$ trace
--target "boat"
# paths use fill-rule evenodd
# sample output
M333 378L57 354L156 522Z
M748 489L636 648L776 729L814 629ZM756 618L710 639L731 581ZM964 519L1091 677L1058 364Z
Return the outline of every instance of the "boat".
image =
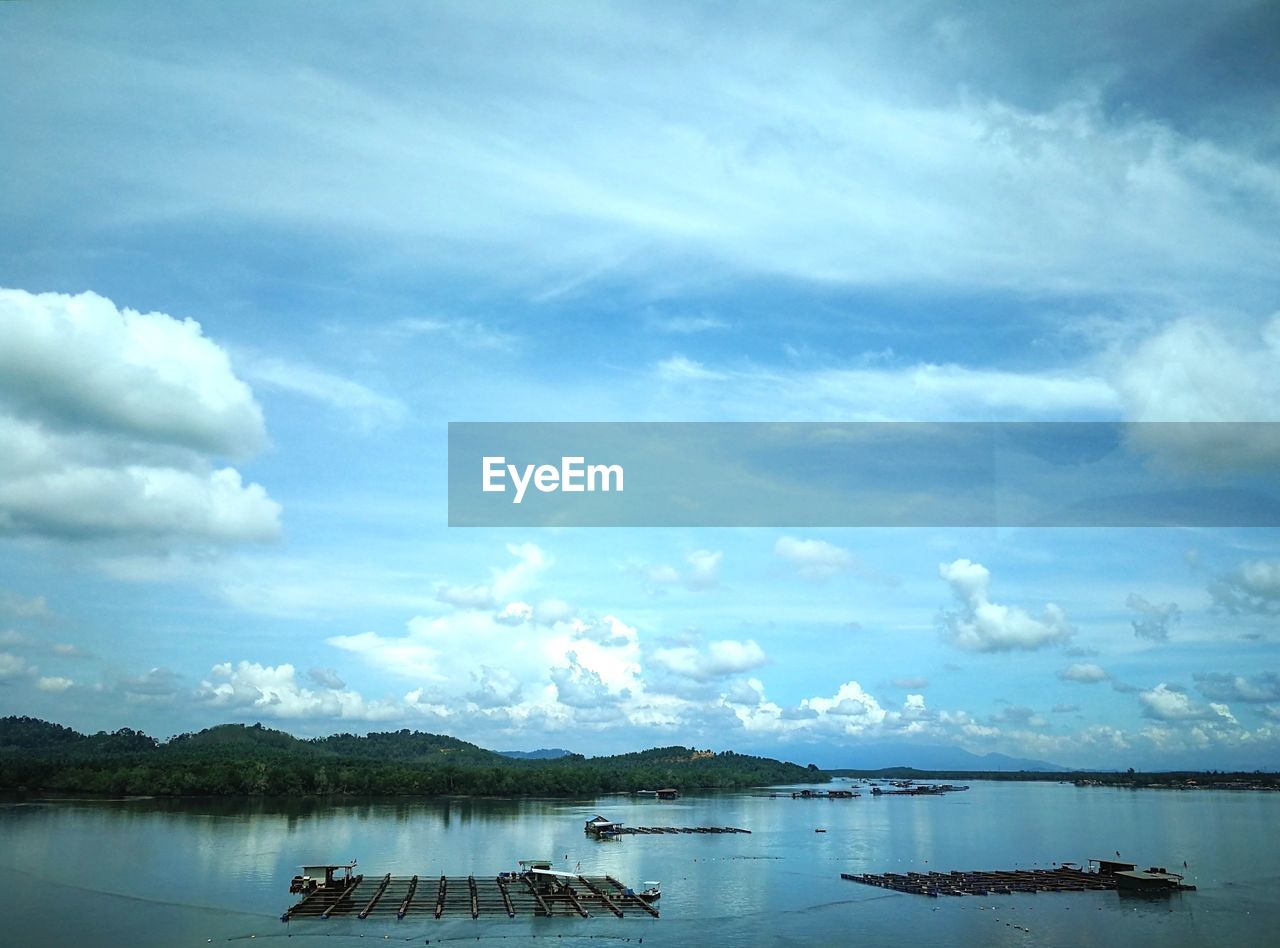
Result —
M656 881L647 881L643 883L645 888L636 894L640 899L646 902L652 902L657 900L661 897L660 886L660 882Z

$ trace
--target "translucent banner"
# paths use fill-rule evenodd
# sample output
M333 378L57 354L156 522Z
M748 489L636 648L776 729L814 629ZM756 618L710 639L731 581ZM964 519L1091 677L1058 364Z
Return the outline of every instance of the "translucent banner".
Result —
M449 522L450 526L629 527L950 527L1005 526L1243 527L1280 525L1280 423L896 423L454 423L449 424Z

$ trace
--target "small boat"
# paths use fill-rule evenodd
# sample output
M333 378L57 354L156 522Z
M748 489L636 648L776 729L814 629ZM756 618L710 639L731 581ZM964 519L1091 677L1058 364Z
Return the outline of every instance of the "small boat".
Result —
M660 882L656 881L647 881L643 883L645 888L637 893L638 898L646 902L652 902L657 900L661 897L660 886Z

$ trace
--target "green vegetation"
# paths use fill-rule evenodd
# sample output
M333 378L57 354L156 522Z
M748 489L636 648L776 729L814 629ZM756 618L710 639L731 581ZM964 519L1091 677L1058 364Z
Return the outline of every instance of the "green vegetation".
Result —
M1080 786L1118 787L1135 789L1148 788L1196 789L1280 789L1280 774L1270 772L1184 771L1139 772L1130 767L1126 772L1115 771L926 771L904 766L874 770L837 769L824 772L829 776L871 780L1032 781L1070 782Z
M296 796L337 794L396 795L583 796L669 787L680 789L727 789L815 780L814 770L768 758L668 747L611 757L586 758L577 754L551 759L516 760L451 737L406 730L365 735L342 734L307 740L257 725L225 724L162 742L132 729L86 736L63 726L27 717L0 717L0 789L136 795Z

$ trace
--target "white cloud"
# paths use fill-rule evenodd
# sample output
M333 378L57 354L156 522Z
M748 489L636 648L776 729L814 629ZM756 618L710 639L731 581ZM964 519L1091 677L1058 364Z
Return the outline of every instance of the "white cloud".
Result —
M69 689L75 684L73 680L65 677L55 676L41 677L37 679L35 686L38 690L54 693L60 693Z
M694 590L707 589L717 586L719 582L719 569L723 559L722 551L697 550L690 553L685 558L690 568L684 578L685 584Z
M988 597L989 571L981 565L965 559L959 559L947 564L940 564L939 573L950 585L955 596L963 605L962 611L943 614L942 619L949 640L958 647L972 651L989 652L1020 650L1033 650L1064 642L1074 633L1061 608L1052 603L1045 605L1041 618L1035 618L1020 608L991 602Z
M6 652L0 652L0 682L11 680L27 676L35 671L22 657Z
M229 662L214 666L208 679L202 681L195 694L197 700L210 706L239 713L279 719L300 719L319 718L367 721L391 720L403 716L405 710L395 702L367 700L354 690L325 687L314 689L304 687L297 681L294 666L287 663L272 667L242 660L234 665Z
M659 587L682 585L687 589L695 592L713 589L719 586L719 572L724 552L700 549L685 554L685 566L681 568L666 564L629 563L626 568L641 575L650 583Z
M1252 560L1243 563L1233 571L1212 581L1209 586L1209 591L1216 606L1233 615L1280 615L1280 560Z
M1210 716L1211 712L1205 709L1194 706L1185 692L1171 687L1164 683L1160 683L1154 688L1142 691L1139 695L1144 715L1162 721L1180 721L1199 720Z
M828 578L840 572L851 569L857 564L857 558L846 549L819 539L801 539L783 535L775 543L774 553L788 561L803 576L819 579Z
M492 607L494 600L494 594L491 586L478 584L468 585L459 585L441 584L436 591L436 598L441 602L462 608L479 609L484 609Z
M261 413L248 387L233 374L225 352L202 335L199 324L158 313L138 314L92 293L71 296L0 289L0 439L8 448L0 460L0 532L66 537L103 536L190 538L223 542L270 539L278 534L280 509L260 485L244 483L238 471L211 463L217 455L245 456L264 446L266 438Z
M656 649L651 656L654 663L678 675L698 681L708 681L713 679L746 672L764 665L768 660L764 650L754 641L720 640L708 643L704 651L691 646Z
M702 363L688 358L682 355L676 354L658 363L655 368L659 379L669 382L704 381L716 381L726 378L724 374L706 368Z
M108 432L162 444L176 444L212 454L240 457L259 451L267 443L262 416L248 386L234 375L226 353L203 335L199 323L162 314L118 309L111 301L91 292L73 296L55 293L32 294L18 289L0 289L0 393L20 414L74 429Z
M1064 668L1058 675L1063 680L1086 684L1098 683L1106 680L1111 676L1100 666L1093 663L1074 663Z

